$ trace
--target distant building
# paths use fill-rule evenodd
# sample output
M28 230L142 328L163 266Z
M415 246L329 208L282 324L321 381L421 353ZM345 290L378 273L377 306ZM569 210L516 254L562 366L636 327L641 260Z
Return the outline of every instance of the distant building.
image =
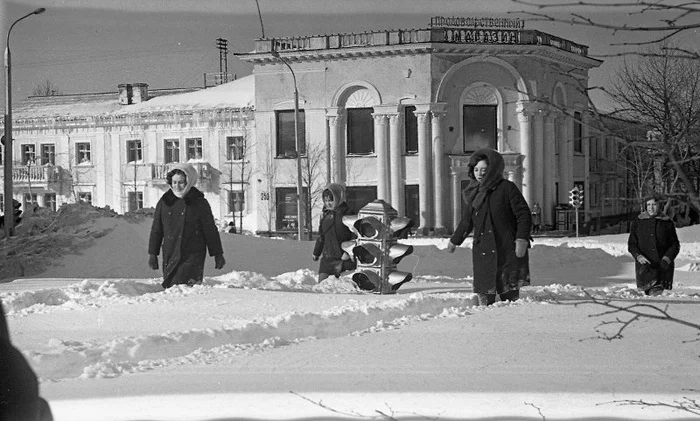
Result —
M21 164L15 167L15 197L26 201L30 188L40 206L52 206L83 199L99 206L109 206L120 212L154 205L166 188L164 177L169 162L194 162L201 176L200 185L219 220L237 219L243 211L243 229L258 232L296 232L296 150L294 138L294 79L283 58L294 71L299 98L304 190L311 197L314 229L321 209L321 191L327 182L344 182L348 187L348 203L356 210L375 198L384 199L401 214L415 219L418 234L447 233L455 228L462 212L462 190L468 182L467 161L473 151L484 146L495 148L506 157L506 177L519 185L529 204L541 203L543 227L557 228L556 205L568 203L568 191L577 184L587 191L607 188L598 174L608 165L591 159L591 150L602 151L604 141L593 141L587 125L587 97L582 93L588 84L588 71L602 63L588 56L587 47L540 31L522 29L522 21L509 19L433 18L430 28L256 40L255 50L238 56L253 66L253 74L212 88L190 92L149 91L145 84L121 85L115 93L31 98L15 107L15 156ZM618 210L589 202L600 195L585 194L584 213L590 219L594 205L605 213Z

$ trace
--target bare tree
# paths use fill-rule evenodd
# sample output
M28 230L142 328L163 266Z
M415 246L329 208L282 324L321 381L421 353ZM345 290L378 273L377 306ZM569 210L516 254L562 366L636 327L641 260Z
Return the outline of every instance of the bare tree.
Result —
M258 169L260 176L266 187L266 191L261 191L261 201L267 205L263 208L264 215L267 223L268 231L272 231L276 214L276 196L274 191L274 187L277 176L277 162L272 155L271 149L268 145L265 150L261 150L259 156L263 159L259 159L260 165Z
M243 192L246 185L250 186L250 182L253 170L249 165L251 162L251 155L254 151L254 142L252 142L251 128L248 124L251 118L242 112L238 115L239 123L243 128L242 136L238 136L235 144L227 145L228 149L227 152L229 185L232 192L234 184L240 184ZM244 210L243 206L239 206L238 225L238 232L243 233L243 222ZM236 215L235 204L229 201L228 204L229 210L233 216L234 227L235 226Z
M37 85L33 91L32 96L51 96L60 95L61 93L58 87L51 82L51 80L47 79Z
M302 170L302 183L307 186L308 198L304 199L305 213L305 228L310 241L313 235L313 225L312 210L317 209L322 201L321 197L325 182L325 170L326 151L324 146L320 144L315 144L311 145L307 145L307 149Z

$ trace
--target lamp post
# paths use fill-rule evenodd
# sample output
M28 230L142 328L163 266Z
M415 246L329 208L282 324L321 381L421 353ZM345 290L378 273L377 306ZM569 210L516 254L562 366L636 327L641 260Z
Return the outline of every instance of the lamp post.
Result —
M5 141L4 148L4 216L4 231L7 239L14 234L14 215L13 196L12 173L12 150L13 146L12 131L12 111L11 88L11 64L10 41L10 35L13 28L20 21L30 16L43 13L46 9L44 8L38 8L33 11L21 17L13 22L10 26L7 33L5 53L4 55L5 77L5 86L6 90L5 95L6 100L4 122L4 137Z
M298 241L302 241L303 230L302 223L302 194L303 192L302 177L301 146L299 134L299 103L297 83L295 73L288 61L284 58L276 51L272 51L271 55L284 63L290 71L292 75L294 84L294 115L295 137L296 160L297 172L297 229Z

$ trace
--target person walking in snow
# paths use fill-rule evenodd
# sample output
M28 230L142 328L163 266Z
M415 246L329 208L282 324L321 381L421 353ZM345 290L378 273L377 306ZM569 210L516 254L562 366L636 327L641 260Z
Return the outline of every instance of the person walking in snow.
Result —
M535 233L539 233L540 231L541 219L541 208L539 204L539 202L535 202L533 206L531 214L532 214L532 232Z
M516 301L519 297L520 287L530 285L528 248L530 247L531 213L528 205L517 186L512 182L503 178L505 165L502 155L493 149L484 148L476 151L471 155L468 165L471 182L463 192L465 207L462 219L449 241L447 251L453 253L458 245L462 244L470 232L474 232L472 249L473 269L473 290L478 295L479 305L490 305L495 302L497 293L502 301Z
M203 193L194 186L197 181L198 175L192 164L175 164L167 174L166 178L170 188L159 200L156 207L148 245L149 260L148 264L154 270L159 269L158 256L161 250L163 255L163 279L162 286L167 289L176 284L194 285L202 282L207 248L210 255L215 258L215 269L222 269L225 264L221 239L210 206Z
M645 209L631 224L628 242L628 250L635 260L635 271L637 287L648 295L656 296L661 294L664 289L672 289L674 273L674 261L680 250L680 245L673 221L661 212L661 205L665 198L660 195L655 195L645 202Z
M343 216L355 214L347 205L345 188L342 184L331 183L323 190L322 197L324 205L319 227L318 236L315 243L312 259L316 262L320 257L319 269L319 282L333 275L338 278L343 271L353 270L356 266L354 261L341 247L342 243L353 239L353 234L347 226L342 221Z

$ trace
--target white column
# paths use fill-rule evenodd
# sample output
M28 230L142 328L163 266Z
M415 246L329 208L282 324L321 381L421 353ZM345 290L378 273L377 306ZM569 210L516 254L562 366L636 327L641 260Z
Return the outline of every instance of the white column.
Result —
M526 108L526 103L518 103L518 116L520 136L520 152L523 157L522 168L522 177L523 181L522 192L524 197L531 207L534 202L534 196L535 192L534 187L535 177L534 170L533 149L531 133L531 116Z
M418 109L414 112L417 117L418 129L419 181L419 225L417 232L424 235L429 233L432 219L430 201L432 197L430 188L431 180L430 166L431 160L431 144L428 134L428 122L429 124L428 110L422 110Z
M553 225L553 217L552 215L553 207L556 203L556 194L554 185L555 173L554 175L555 161L554 144L557 140L555 137L555 116L551 114L546 114L544 120L544 180L543 201L541 205L542 210L543 224L548 225Z
M571 117L567 119L567 126L565 134L567 141L567 166L566 164L567 172L567 198L568 196L568 190L572 189L574 185L574 119Z
M341 169L341 161L339 140L338 131L338 118L337 114L327 114L327 119L329 127L330 160L331 174L331 182L337 182L342 180Z
M389 117L389 125L390 175L391 204L393 208L397 210L398 216L402 217L405 216L405 196L403 174L403 167L404 163L403 156L403 146L401 136L401 122L403 121L400 114L391 114Z
M374 122L374 144L376 156L377 186L377 195L378 199L388 202L392 199L390 198L389 177L389 158L387 140L387 116L383 114L377 114L373 114Z
M543 203L544 175L544 128L543 113L542 109L537 109L534 114L533 123L533 134L534 148L533 161L535 177L535 194L533 199L533 203L530 203L531 207L537 201L542 207Z
M433 169L433 183L435 221L434 226L436 233L442 233L446 232L444 220L444 178L446 174L444 160L443 131L443 123L446 113L441 110L432 110L432 125Z
M456 230L461 220L461 205L462 197L461 184L458 178L458 173L451 169L452 195L452 230Z

